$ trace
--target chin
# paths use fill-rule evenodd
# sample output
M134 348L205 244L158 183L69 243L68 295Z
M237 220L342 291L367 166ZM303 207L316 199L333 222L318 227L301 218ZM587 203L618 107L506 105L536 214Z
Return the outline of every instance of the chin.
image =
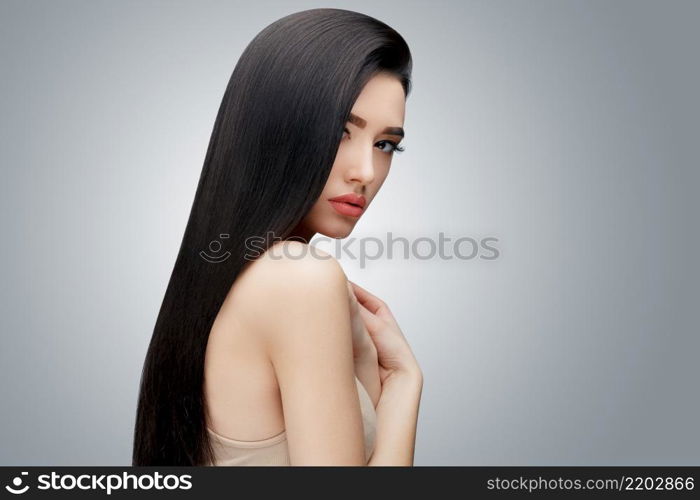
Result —
M318 227L317 232L331 238L341 239L349 236L354 228L355 223L347 221L341 221L337 219L333 221L326 221Z

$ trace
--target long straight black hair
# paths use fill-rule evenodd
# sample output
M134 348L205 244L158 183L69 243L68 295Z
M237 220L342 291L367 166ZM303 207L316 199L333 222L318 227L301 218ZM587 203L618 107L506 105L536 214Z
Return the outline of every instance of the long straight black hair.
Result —
M320 195L331 170L348 116L365 83L378 72L390 72L400 80L407 98L410 91L412 62L409 49L403 38L389 26L369 16L344 9L318 8L290 14L265 27L246 47L232 73L217 114L187 225L155 326L142 370L134 436L132 466L185 465L212 465L213 453L207 430L204 372L205 353L211 327L227 294L245 263L246 238L261 237L265 250L273 243L268 236L286 238L310 209ZM217 262L199 255L224 233L229 237L223 241L231 257Z

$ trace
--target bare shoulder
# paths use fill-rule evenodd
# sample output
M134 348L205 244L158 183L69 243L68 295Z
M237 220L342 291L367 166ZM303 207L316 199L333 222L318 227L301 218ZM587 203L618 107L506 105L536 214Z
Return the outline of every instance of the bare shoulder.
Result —
M269 278L277 284L282 282L278 278L280 274L289 275L293 277L300 278L305 276L319 278L325 277L346 279L343 269L335 258L326 252L312 245L292 240L276 242L250 266L251 274L255 274L257 278Z
M347 278L339 262L332 255L306 243L292 240L276 242L265 252L247 266L236 281L235 300L237 304L236 308L241 319L258 331L278 331L280 323L294 314L308 313L317 301L328 302L340 297L347 302Z
M257 316L263 313L267 314L287 310L286 302L325 289L329 286L340 285L346 286L347 278L340 263L330 254L308 244L293 240L276 242L265 252L247 266L235 282L240 292L236 298L238 303L245 306L245 310L249 312L248 316Z

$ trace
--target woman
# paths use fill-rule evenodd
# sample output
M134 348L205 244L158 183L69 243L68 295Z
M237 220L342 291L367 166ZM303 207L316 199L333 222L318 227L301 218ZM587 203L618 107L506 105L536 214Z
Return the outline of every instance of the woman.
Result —
M306 243L316 232L339 239L348 235L386 178L394 151L400 151L406 99L410 91L411 55L403 38L386 24L355 11L324 8L293 13L264 28L244 50L228 83L214 126L187 226L144 363L135 427L133 465L412 465L423 374L387 305L358 285L348 281L337 260ZM250 258L251 241L263 242L262 251ZM222 247L222 239L227 251L218 257L209 254Z

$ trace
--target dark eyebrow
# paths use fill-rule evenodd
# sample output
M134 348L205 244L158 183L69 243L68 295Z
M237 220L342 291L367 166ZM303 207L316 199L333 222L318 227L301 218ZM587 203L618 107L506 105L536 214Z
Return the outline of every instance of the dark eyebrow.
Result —
M403 128L399 127L387 127L381 132L384 134L395 135L403 138L405 134ZM360 128L364 128L367 123L364 119L352 113L349 114L348 122L352 123Z

